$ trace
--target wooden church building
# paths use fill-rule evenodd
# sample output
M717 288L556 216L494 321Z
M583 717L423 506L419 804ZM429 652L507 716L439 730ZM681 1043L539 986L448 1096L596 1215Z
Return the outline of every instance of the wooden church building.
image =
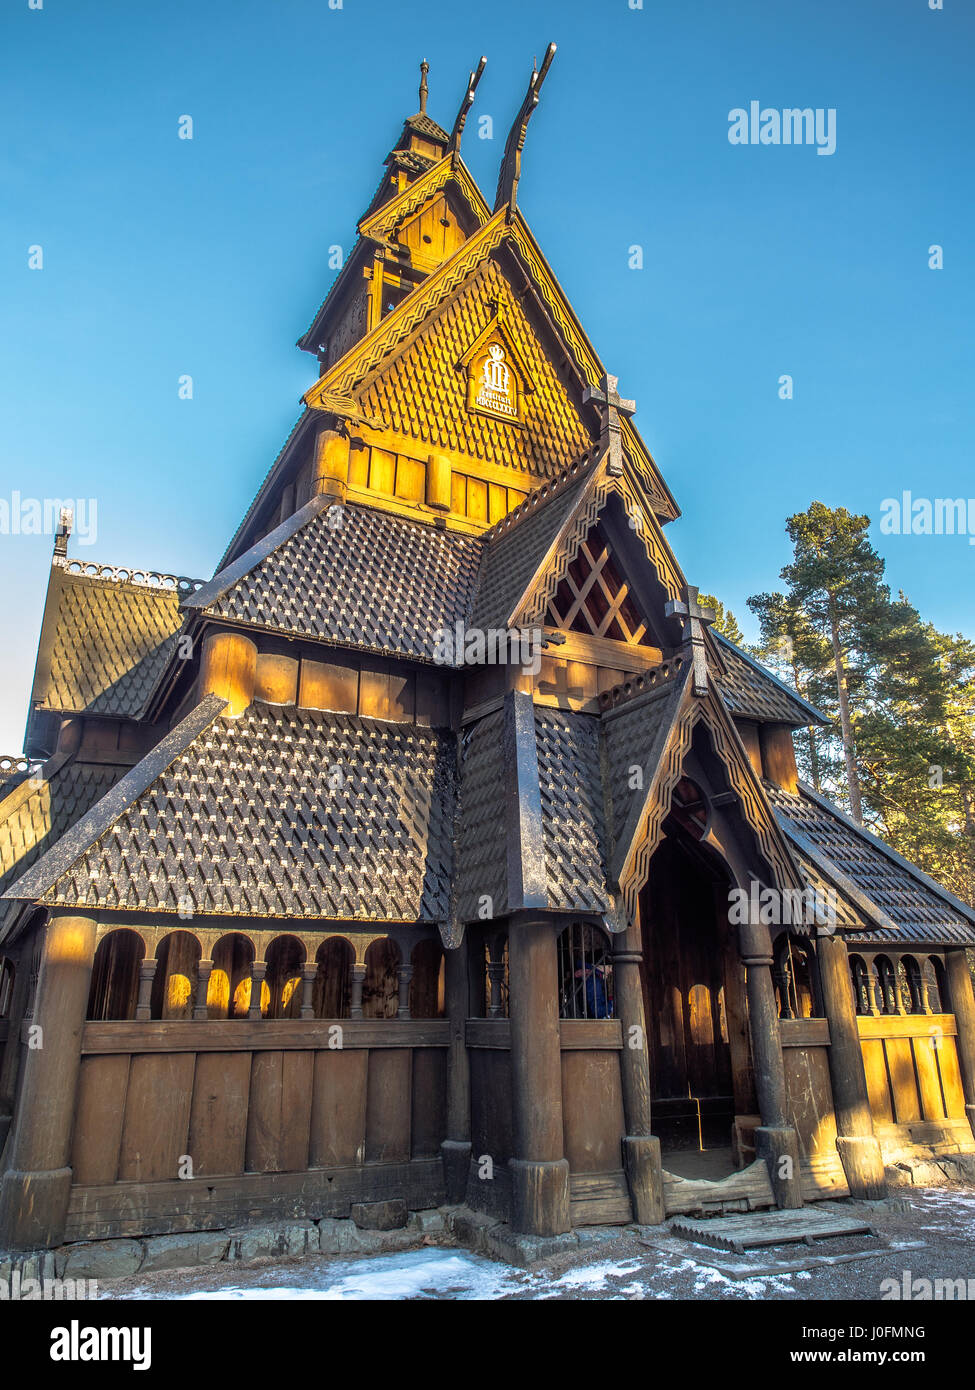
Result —
M67 517L56 539L22 757L2 760L0 810L0 1248L25 1250L101 1238L229 1228L253 1221L349 1215L353 1205L400 1200L412 1211L462 1203L520 1232L552 1236L586 1224L658 1223L671 1213L799 1206L823 1196L879 1196L918 1159L963 1167L975 1150L975 1007L965 948L975 944L975 913L797 779L792 735L823 716L711 628L665 537L678 505L517 205L522 145L552 56L550 49L513 124L493 205L484 199L459 154L479 67L450 131L427 115L425 64L418 112L405 121L345 262L300 343L319 364L299 419L208 582L74 560Z

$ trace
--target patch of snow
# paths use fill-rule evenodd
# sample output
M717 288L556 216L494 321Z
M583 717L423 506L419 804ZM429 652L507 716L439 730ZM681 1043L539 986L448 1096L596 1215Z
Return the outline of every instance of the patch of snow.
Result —
M195 1300L302 1300L351 1301L445 1298L460 1300L490 1300L516 1291L530 1281L523 1271L468 1253L429 1247L419 1251L371 1257L349 1262L331 1263L307 1271L302 1286L230 1286L217 1290L194 1292L177 1297Z

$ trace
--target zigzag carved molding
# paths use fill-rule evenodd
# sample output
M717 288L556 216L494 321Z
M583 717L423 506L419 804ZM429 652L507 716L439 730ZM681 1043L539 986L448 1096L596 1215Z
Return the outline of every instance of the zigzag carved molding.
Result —
M523 624L540 623L570 565L612 493L617 493L628 507L628 515L636 520L635 532L641 540L646 556L670 598L678 599L682 592L682 584L676 568L644 510L633 495L624 477L604 475L595 486L584 508L580 511L520 618Z

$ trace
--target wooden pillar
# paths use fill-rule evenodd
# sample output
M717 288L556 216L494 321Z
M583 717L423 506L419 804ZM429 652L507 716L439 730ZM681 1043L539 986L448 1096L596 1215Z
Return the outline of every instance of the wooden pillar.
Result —
M660 1224L665 1218L660 1141L651 1133L651 1084L648 1043L641 976L642 952L642 928L638 917L616 941L620 944L613 954L616 1011L622 1027L623 1050L620 1055L622 1090L626 1131L623 1141L623 1154L635 1222L644 1225Z
M512 1226L515 1231L550 1236L570 1231L569 1166L564 1156L556 930L550 922L512 922L509 931L509 998L514 1135L513 1156L509 1164L512 1177Z
M445 952L445 1006L449 1027L449 1044L447 1058L447 1114L446 1137L440 1146L447 1202L453 1205L465 1201L471 1154L470 1066L466 1043L466 1023L469 1012L469 947L466 933L460 945Z
M503 953L507 939L506 935L491 935L487 941L487 981L488 985L487 1016L491 1018L503 1017L503 987L505 967Z
M138 996L135 1015L137 1021L148 1021L151 1017L151 1000L152 988L158 963L155 958L145 959L140 963Z
M398 968L398 1011L397 1016L401 1019L409 1019L411 1015L409 1002L410 986L414 971L413 965L408 963L401 963Z
M252 966L251 977L251 988L248 1018L252 1020L260 1020L262 1016L261 1002L262 996L262 987L266 977L267 965L265 961L255 961Z
M842 936L819 936L817 940L817 958L824 1011L829 1024L830 1040L828 1055L834 1108L838 1134L836 1145L846 1175L851 1197L875 1199L887 1196L883 1156L874 1131L854 1001L853 984L847 948Z
M198 968L198 980L193 1012L193 1019L197 1021L204 1021L208 1019L208 1003L209 983L213 968L213 963L212 959L205 958L200 960ZM229 1006L232 1013L232 999Z
M313 996L314 986L318 971L317 962L306 963L302 967L302 999L300 1013L301 1019L309 1019L314 1017L314 1007Z
M352 966L352 977L350 1007L350 1018L363 1018L362 998L363 988L366 972L366 965L357 963Z
M965 948L955 948L946 951L946 972L950 1006L955 1018L957 1032L956 1045L965 1100L966 1114L975 1133L975 998Z
M26 1047L21 1091L13 1135L10 1165L0 1185L0 1248L27 1249L56 1246L63 1241L72 1174L69 1164L74 1112L82 1042L96 940L96 921L82 916L55 916L46 929L41 970L33 1019L33 1029Z
M741 954L746 967L746 983L755 1083L762 1125L754 1130L756 1156L766 1160L777 1205L781 1208L794 1208L803 1206L797 1132L788 1119L785 1073L779 1030L778 1010L771 970L773 962L768 927L758 924L743 924L740 929Z

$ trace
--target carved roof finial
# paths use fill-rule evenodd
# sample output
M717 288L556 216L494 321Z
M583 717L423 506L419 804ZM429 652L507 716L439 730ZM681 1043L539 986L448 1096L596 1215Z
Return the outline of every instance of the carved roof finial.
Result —
M63 567L66 562L68 541L72 530L73 522L73 510L69 507L62 507L60 511L59 522L55 536L52 564Z
M541 68L537 69L537 59L533 59L533 70L524 100L508 136L500 172L494 208L495 212L507 203L514 209L516 205L517 191L521 170L521 156L525 141L529 120L539 100L540 91L556 51L556 43L549 43Z
M420 66L421 78L419 90L419 109L421 114L425 114L426 110L428 94L428 86L427 77L429 70L429 64L426 59L423 59Z
M449 149L454 152L459 152L462 134L468 114L475 98L476 90L486 65L487 59L482 54L476 71L469 72L469 81L450 136Z

